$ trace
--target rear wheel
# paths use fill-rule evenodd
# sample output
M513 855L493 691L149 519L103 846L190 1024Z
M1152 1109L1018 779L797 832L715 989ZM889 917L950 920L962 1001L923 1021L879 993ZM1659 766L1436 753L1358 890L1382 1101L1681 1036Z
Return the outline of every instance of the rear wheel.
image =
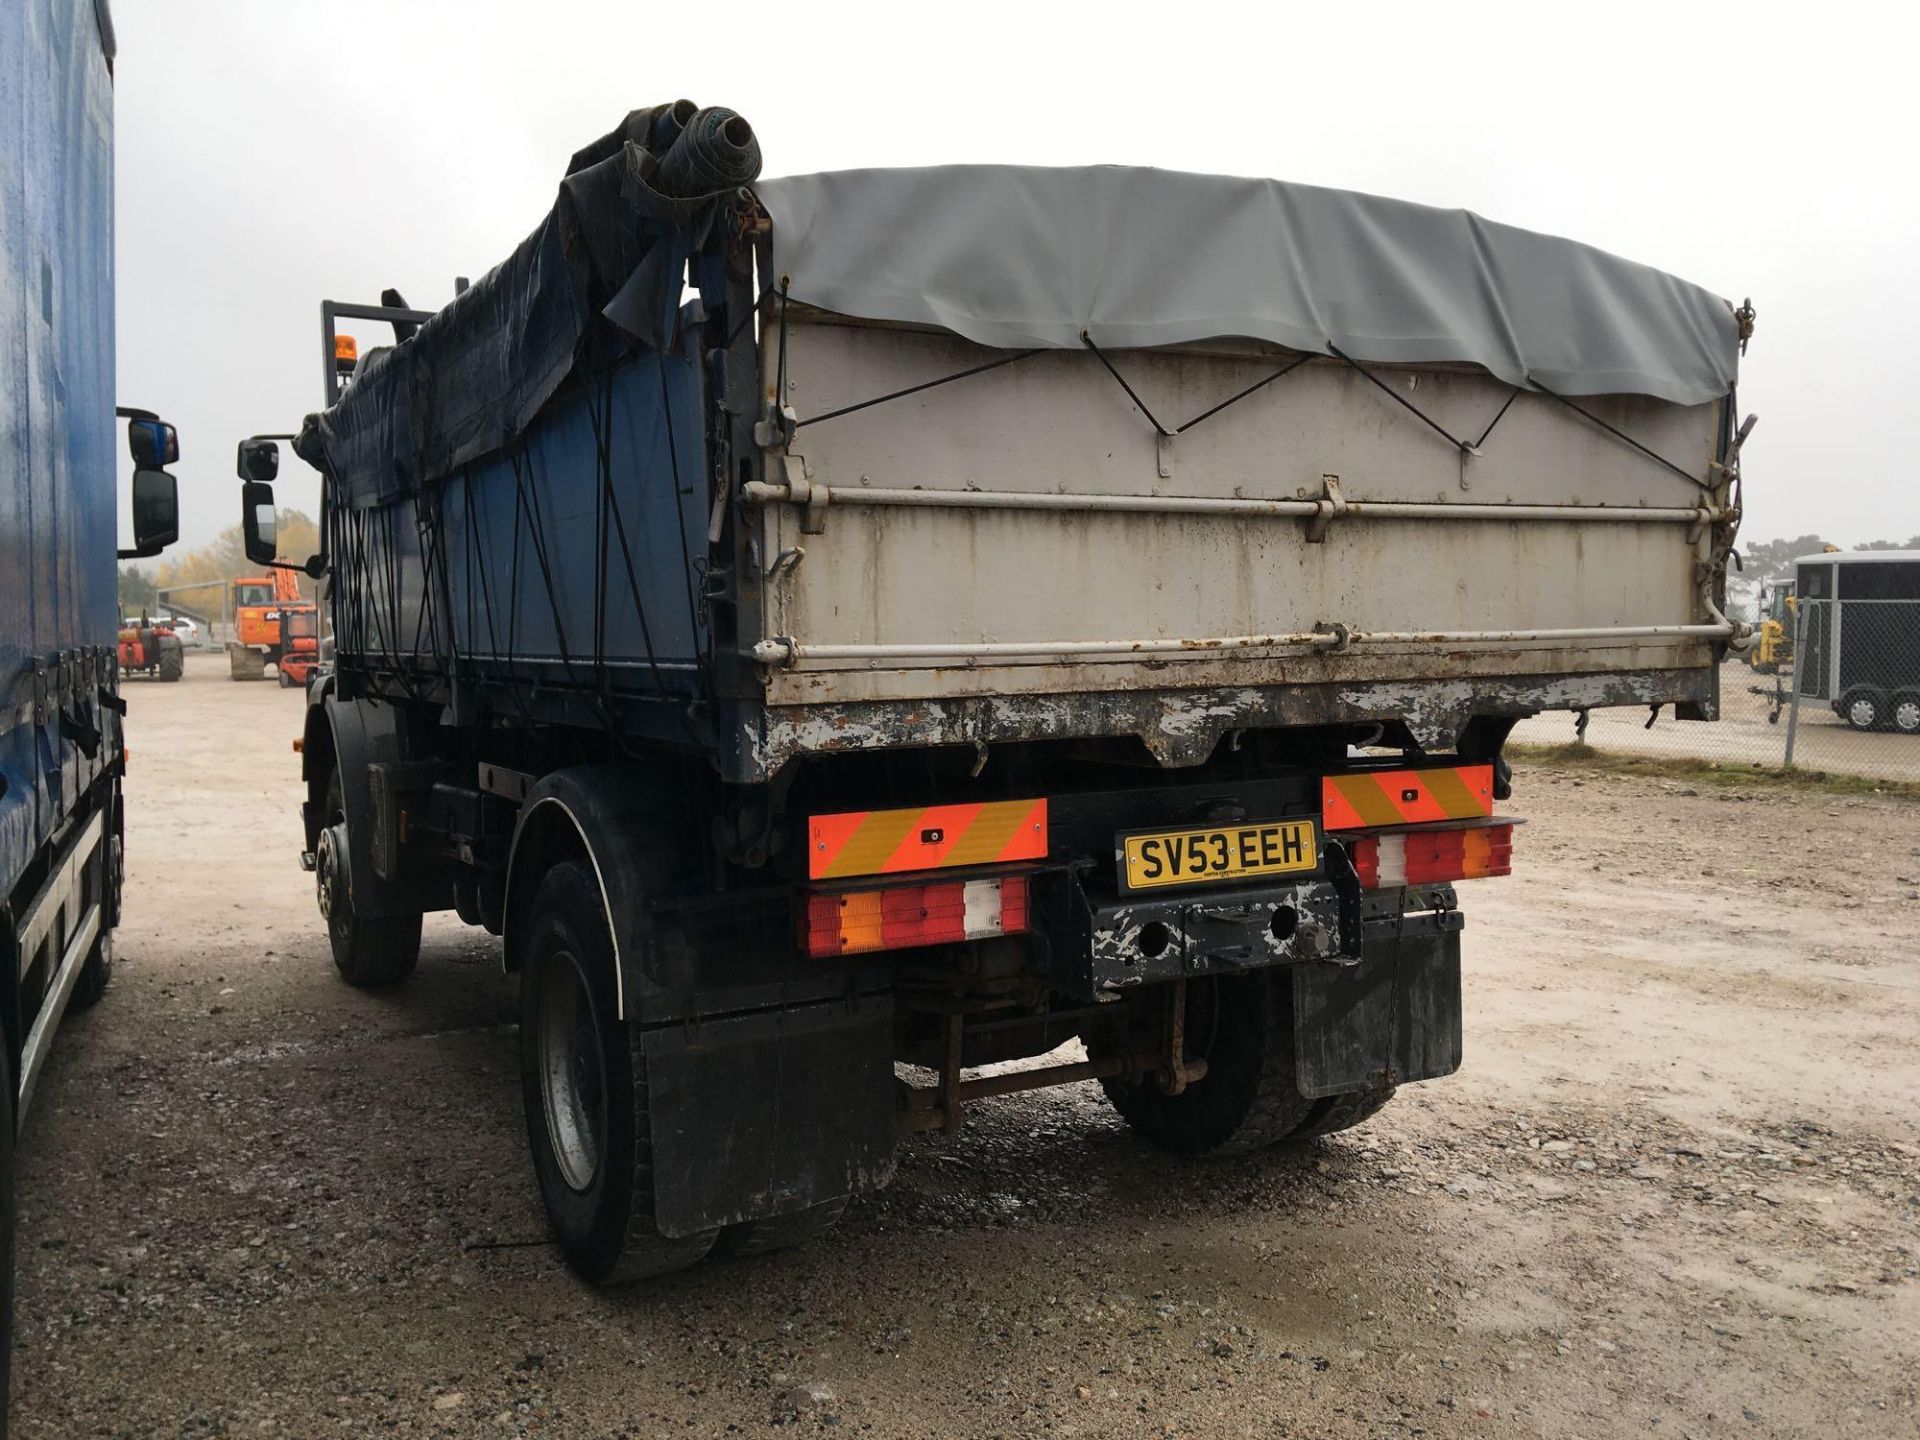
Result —
M184 672L184 651L181 643L176 636L161 637L158 642L157 667L158 679L164 682L180 681Z
M586 862L570 861L556 865L541 882L530 909L521 980L520 1056L524 1103L536 1176L557 1238L570 1267L592 1283L621 1283L680 1269L703 1258L715 1245L718 1229L685 1236L663 1236L656 1226L647 1059L639 1044L640 1030L618 1018L612 940L598 885Z
M1898 733L1908 735L1920 735L1920 690L1906 690L1893 695L1891 706L1891 726Z
M1188 981L1185 1057L1206 1059L1208 1073L1176 1095L1166 1094L1152 1078L1137 1083L1111 1078L1100 1082L1108 1098L1129 1126L1156 1146L1174 1153L1192 1155L1250 1153L1295 1135L1319 1103L1301 1094L1296 1078L1290 977L1257 973Z
M357 914L353 896L348 822L341 779L336 769L328 783L325 824L318 841L315 859L316 892L321 914L327 923L333 958L343 978L356 987L371 988L395 984L409 977L417 965L421 935L421 912L378 918Z

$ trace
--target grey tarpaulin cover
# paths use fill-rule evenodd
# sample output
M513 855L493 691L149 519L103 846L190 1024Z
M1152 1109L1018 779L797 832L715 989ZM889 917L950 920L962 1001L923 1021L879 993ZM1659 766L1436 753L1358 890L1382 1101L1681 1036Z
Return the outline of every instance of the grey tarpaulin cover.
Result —
M1315 186L1128 167L962 166L829 172L761 182L756 188L773 221L774 261L798 302L859 318L935 325L994 348L1080 348L1083 332L1102 348L1151 347L1212 338L1246 337L1323 355L1331 344L1359 362L1474 362L1505 381L1576 395L1632 392L1691 406L1725 396L1735 380L1739 336L1730 305L1697 286L1584 245L1487 221L1476 215Z

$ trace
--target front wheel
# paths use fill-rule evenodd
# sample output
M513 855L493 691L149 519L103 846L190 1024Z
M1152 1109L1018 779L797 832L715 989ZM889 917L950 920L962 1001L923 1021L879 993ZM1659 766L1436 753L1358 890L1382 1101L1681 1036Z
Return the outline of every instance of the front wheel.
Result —
M597 882L586 862L557 864L542 881L530 909L521 984L520 1056L524 1106L536 1176L557 1240L571 1268L592 1283L616 1283L641 1279L695 1264L713 1248L718 1230L669 1237L657 1230L647 1061L637 1030L617 1015L613 943Z
M1887 723L1889 703L1885 693L1871 686L1858 686L1841 698L1841 716L1852 729L1865 732L1882 729Z
M1893 696L1891 707L1891 726L1895 732L1906 735L1920 735L1920 690L1906 690Z
M341 779L336 769L328 783L325 825L318 840L315 859L316 896L322 916L327 922L333 959L344 980L359 988L374 988L398 983L410 976L417 964L421 938L421 912L378 918L357 914L353 896L349 826Z

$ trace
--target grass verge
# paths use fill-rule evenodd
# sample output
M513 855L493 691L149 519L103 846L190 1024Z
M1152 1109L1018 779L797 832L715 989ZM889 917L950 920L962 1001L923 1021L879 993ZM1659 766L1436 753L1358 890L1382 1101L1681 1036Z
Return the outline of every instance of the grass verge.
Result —
M1505 748L1506 757L1514 764L1547 764L1614 773L1661 777L1729 787L1784 789L1848 795L1883 795L1920 801L1920 783L1884 780L1801 768L1790 769L1677 757L1654 757L1604 752L1580 741L1563 744L1509 743Z

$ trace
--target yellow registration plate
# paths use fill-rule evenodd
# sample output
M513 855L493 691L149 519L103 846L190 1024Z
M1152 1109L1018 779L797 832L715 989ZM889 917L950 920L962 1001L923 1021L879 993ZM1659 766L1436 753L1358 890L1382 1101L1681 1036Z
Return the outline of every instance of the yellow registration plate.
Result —
M1128 891L1209 883L1261 876L1312 871L1318 868L1316 830L1312 820L1290 820L1170 832L1149 832L1122 836L1120 846L1121 875Z

